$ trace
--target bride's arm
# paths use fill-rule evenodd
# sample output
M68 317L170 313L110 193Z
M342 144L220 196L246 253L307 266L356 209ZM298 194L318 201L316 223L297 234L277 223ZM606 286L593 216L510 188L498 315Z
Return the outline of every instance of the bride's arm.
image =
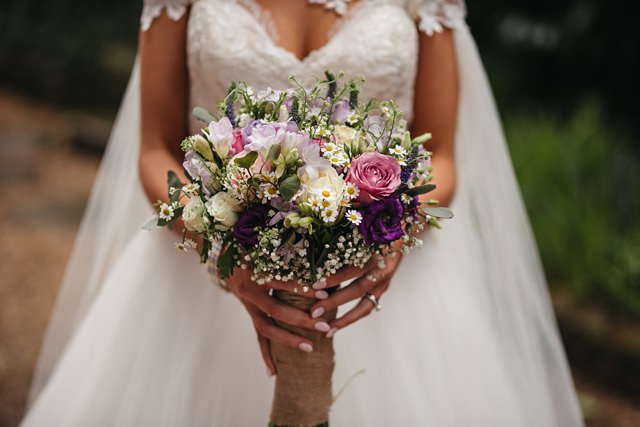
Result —
M441 205L448 205L453 198L456 182L454 151L454 144L457 116L459 83L453 36L451 29L430 36L420 33L420 45L415 90L413 134L418 135L430 131L434 138L426 144L427 149L433 152L432 163L437 189L427 195L429 199L439 200ZM331 336L337 331L366 316L373 310L374 306L368 299L363 298L368 292L379 299L388 288L401 259L400 256L386 258L383 267L361 277L348 286L337 291L327 299L319 302L310 309L312 313L317 310L327 311L353 300L361 298L361 303L341 317L331 322Z
M155 19L152 26L146 31L141 32L140 40L141 136L139 163L139 171L145 193L152 203L160 200L167 201L167 171L172 170L179 174L183 182L186 180L182 172L182 167L179 160L181 140L187 135L187 96L186 35L187 16L175 22L164 13ZM182 235L182 226L175 227Z
M175 22L163 12L146 31L141 32L140 39L141 89L141 138L139 162L140 177L146 194L150 201L167 200L167 170L174 170L185 183L186 179L182 171L180 143L187 134L188 86L188 76L186 58L186 41L187 14ZM275 373L275 366L270 357L269 344L271 340L309 351L312 347L312 342L275 325L272 317L288 324L314 330L328 330L328 325L321 319L312 319L309 314L280 303L268 295L268 288L251 282L249 273L237 268L234 273L227 281L229 288L243 304L250 315L256 329L261 352L270 373ZM179 221L174 228L182 235L183 224Z

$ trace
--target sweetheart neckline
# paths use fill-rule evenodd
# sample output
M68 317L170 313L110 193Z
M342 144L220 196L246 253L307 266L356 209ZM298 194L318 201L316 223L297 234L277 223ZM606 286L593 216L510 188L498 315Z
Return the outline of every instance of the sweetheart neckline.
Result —
M254 0L245 0L234 3L239 7L245 11L258 26L264 34L271 46L280 52L287 56L299 66L304 66L311 62L312 59L331 47L335 41L356 18L360 11L366 3L366 0L360 0L344 15L340 17L332 28L328 32L327 42L321 46L308 52L305 56L301 58L291 51L279 44L272 36L266 24L248 8L242 5L243 2L247 3L258 11L260 16L271 16L270 11ZM277 29L273 29L277 34Z

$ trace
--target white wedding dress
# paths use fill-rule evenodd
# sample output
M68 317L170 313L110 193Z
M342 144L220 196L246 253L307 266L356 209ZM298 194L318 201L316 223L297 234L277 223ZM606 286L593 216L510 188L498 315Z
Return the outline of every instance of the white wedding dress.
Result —
M454 29L461 88L456 144L458 185L452 208L457 218L446 222L442 231L428 232L424 247L405 257L388 292L383 296L383 310L336 334L337 367L334 377L335 391L360 370L333 405L330 422L336 426L411 426L454 427L581 426L582 420L548 296L545 281L491 95L473 40L464 22L465 10L462 0L360 0L341 20L327 44L302 60L278 46L273 29L256 3L237 0L146 0L142 26L146 29L166 6L171 18L178 19L190 5L187 46L192 105L214 108L231 80L244 80L256 87L288 87L287 77L293 73L303 79L320 76L328 69L366 78L363 97L394 98L411 119L419 30L431 35L445 27ZM139 73L136 65L94 189L43 349L33 384L30 405L23 426L261 426L267 424L273 384L265 372L250 319L234 297L213 286L195 256L178 253L171 244L177 239L167 230L148 232L139 227L152 215L137 175L139 116ZM317 1L339 8L344 1Z

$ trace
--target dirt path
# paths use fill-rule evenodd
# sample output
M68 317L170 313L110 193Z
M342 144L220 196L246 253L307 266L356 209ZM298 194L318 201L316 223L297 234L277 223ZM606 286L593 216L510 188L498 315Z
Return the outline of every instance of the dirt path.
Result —
M2 191L0 206L0 325L0 426L16 426L24 410L31 374L38 350L82 213L98 164L97 156L78 152L72 148L69 141L81 132L90 144L105 137L105 127L93 118L40 106L13 95L0 93L0 184ZM630 427L640 425L640 404L634 405L622 397L578 377L577 383L590 418L589 427Z

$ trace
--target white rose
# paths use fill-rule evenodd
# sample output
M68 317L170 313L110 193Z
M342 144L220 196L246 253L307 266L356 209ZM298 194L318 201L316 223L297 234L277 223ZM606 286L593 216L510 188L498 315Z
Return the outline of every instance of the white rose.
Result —
M201 233L207 230L210 223L209 218L205 215L207 210L202 200L198 197L191 197L184 207L182 214L182 218L186 228L189 231Z
M319 172L317 178L312 180L307 173L303 174L301 181L305 186L307 194L307 199L310 194L321 197L326 197L322 194L327 190L332 193L333 199L338 200L342 197L346 184L342 177L340 177L334 168L331 167Z
M205 205L208 212L218 224L216 224L216 228L223 230L227 230L233 226L238 219L238 213L241 209L240 202L227 192L218 192L211 199L207 201Z

